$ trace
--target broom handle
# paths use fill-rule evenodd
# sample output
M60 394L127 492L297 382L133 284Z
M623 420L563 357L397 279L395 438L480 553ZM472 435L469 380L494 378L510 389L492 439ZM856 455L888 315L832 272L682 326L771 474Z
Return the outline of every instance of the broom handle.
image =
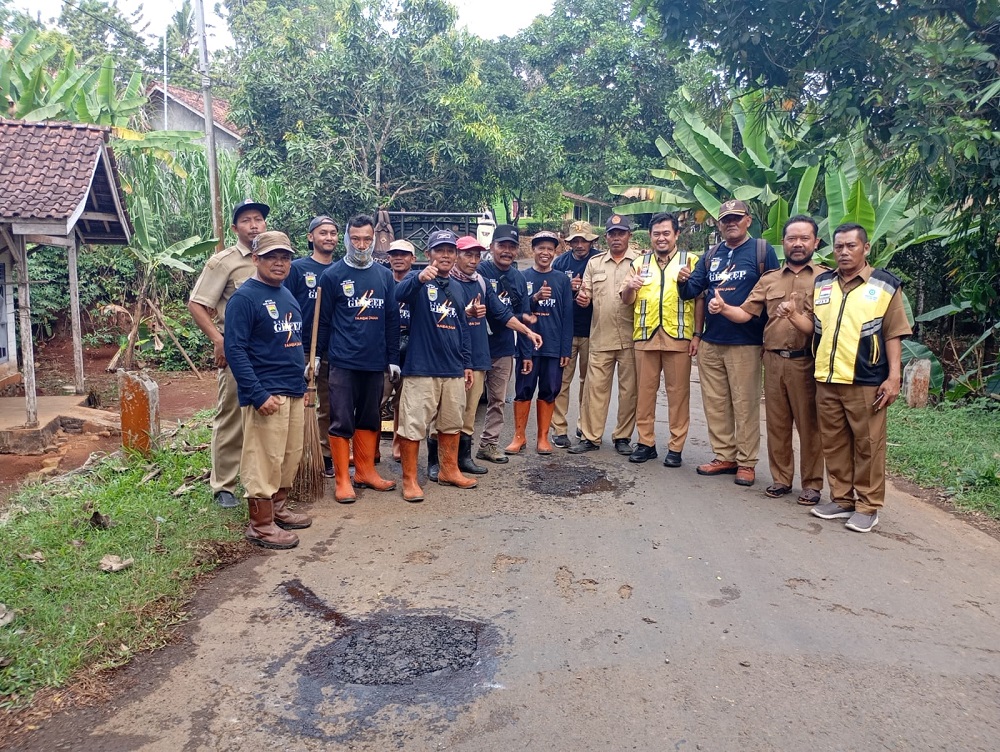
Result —
M312 324L311 341L309 360L310 374L309 389L315 389L315 381L316 377L314 365L316 352L318 332L318 324L322 292L322 288L318 286L316 300L314 308L314 316Z

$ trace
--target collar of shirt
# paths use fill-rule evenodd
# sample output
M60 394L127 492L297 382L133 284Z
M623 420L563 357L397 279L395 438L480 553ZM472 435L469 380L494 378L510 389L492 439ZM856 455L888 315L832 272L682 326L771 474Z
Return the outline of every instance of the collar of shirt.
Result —
M845 279L840 273L838 268L837 276L842 289L846 291L861 285L867 283L874 269L871 265L866 263L858 272L849 279Z
M244 257L252 254L252 249L251 249L244 245L241 241L237 241L236 246L235 246Z

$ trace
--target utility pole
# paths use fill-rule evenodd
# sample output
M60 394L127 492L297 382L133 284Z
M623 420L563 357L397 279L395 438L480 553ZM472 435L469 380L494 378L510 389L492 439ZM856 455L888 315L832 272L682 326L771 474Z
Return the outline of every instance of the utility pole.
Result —
M168 84L167 45L168 25L163 38L163 130L168 130L168 92L167 90Z
M222 221L222 212L216 152L212 96L203 0L195 0L195 13L197 22L200 53L200 63L205 116L206 150L209 175L213 228L213 233L218 240L217 245L218 251L224 247L224 233Z

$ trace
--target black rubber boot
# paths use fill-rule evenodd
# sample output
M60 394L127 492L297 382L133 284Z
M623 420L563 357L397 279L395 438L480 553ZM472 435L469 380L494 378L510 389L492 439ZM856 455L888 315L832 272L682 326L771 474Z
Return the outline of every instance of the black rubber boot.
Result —
M432 482L438 483L439 468L438 447L438 439L427 437L427 478Z
M488 473L488 469L475 463L472 456L472 437L460 432L459 439L458 465L460 472L479 475Z

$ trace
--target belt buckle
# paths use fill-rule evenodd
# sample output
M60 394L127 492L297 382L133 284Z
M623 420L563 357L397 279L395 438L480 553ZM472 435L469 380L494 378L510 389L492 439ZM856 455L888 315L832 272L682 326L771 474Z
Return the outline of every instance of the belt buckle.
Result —
M787 350L782 350L778 351L779 356L786 359L790 359L791 357L791 351Z

